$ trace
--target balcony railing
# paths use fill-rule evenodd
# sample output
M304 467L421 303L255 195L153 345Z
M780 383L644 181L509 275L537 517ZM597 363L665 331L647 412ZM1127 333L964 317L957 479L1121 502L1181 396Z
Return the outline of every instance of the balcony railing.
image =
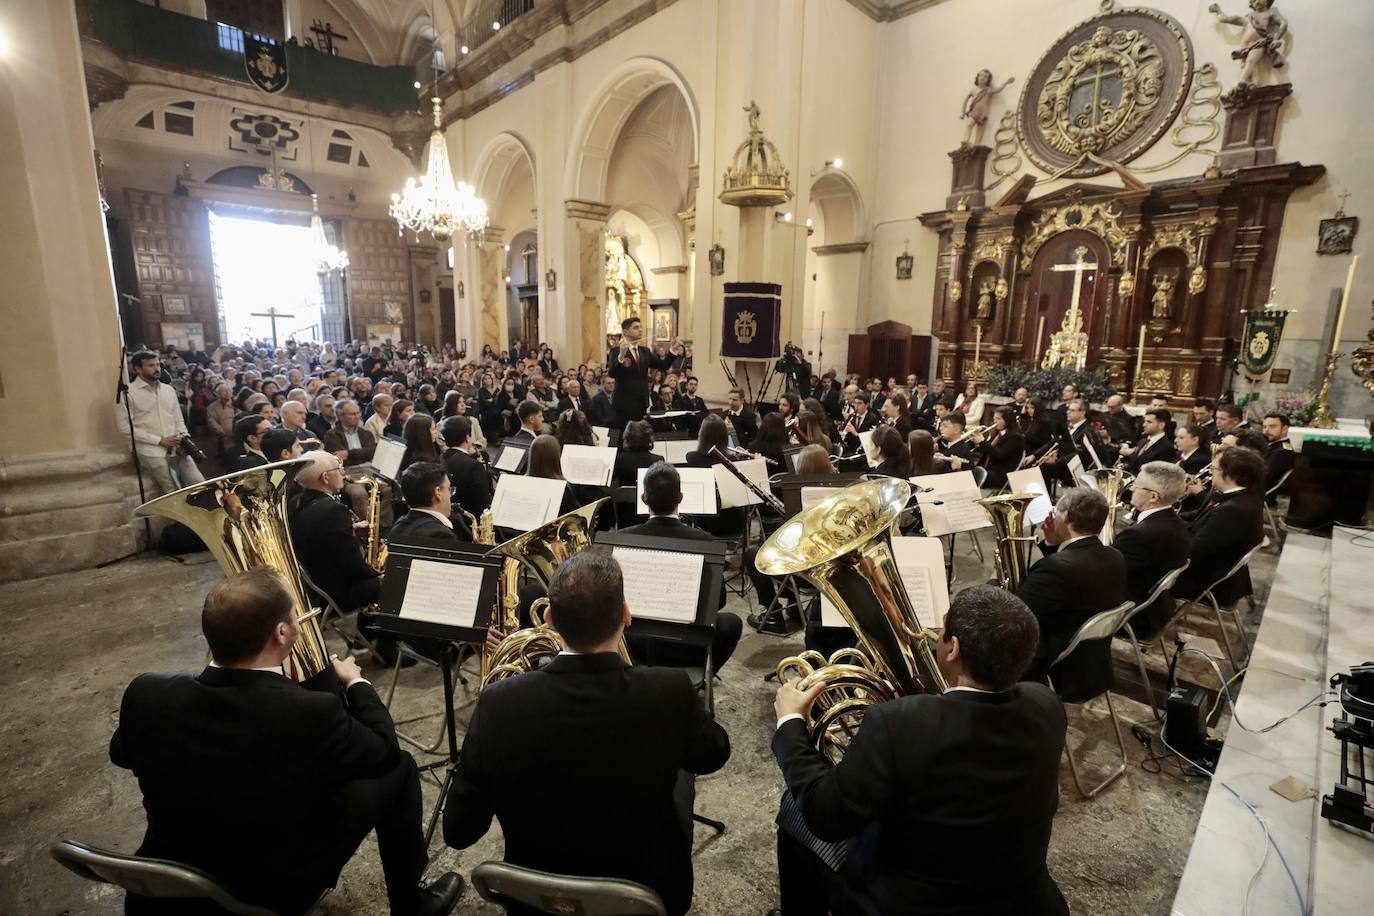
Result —
M249 83L244 66L241 31L235 27L182 15L132 0L87 0L91 36L120 52L158 64ZM389 113L416 110L413 69L408 66L378 66L328 54L307 47L289 44L286 48L289 82L284 94L365 107ZM519 0L529 6L530 0Z
M460 27L457 32L459 59L456 63L461 63L462 48L466 47L470 53L475 52L480 46L501 34L500 30L506 28L512 21L534 10L536 0L483 0L465 24Z

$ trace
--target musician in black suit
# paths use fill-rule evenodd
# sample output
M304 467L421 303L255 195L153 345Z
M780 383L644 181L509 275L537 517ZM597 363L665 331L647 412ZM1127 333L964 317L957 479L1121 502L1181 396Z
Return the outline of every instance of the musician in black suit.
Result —
M1016 593L1032 610L1040 625L1040 643L1026 679L1043 680L1051 664L1068 645L1078 628L1094 615L1122 604L1126 599L1126 568L1122 555L1102 543L1098 536L1108 518L1108 505L1101 492L1083 486L1067 489L1041 527L1048 545L1058 548L1031 566ZM1104 640L1077 651L1053 672L1054 682L1062 695L1093 695L1097 687L1111 686L1110 648Z
M262 449L262 437L272 429L271 423L267 418L254 414L248 414L235 423L235 436L244 448L244 452L237 457L237 470L245 470L271 463Z
M1142 466L1151 461L1177 461L1178 454L1170 435L1170 426L1173 422L1168 410L1160 408L1153 408L1146 412L1142 424L1142 437L1132 446L1121 445L1119 452L1127 472L1133 475L1137 474Z
M1006 485L1008 473L1018 468L1025 448L1023 438L1018 428L1019 416L1017 409L1009 404L997 409L993 415L993 431L989 434L976 433L970 440L978 447L982 458L982 466L988 470L983 487L996 490Z
M1212 497L1191 523L1190 566L1173 589L1179 598L1192 599L1223 575L1263 539L1263 494L1264 464L1259 455L1248 448L1223 448L1212 461ZM1219 604L1231 604L1252 592L1248 568L1243 568L1212 591Z
M831 912L864 916L993 916L1062 916L1070 911L1045 864L1058 797L1058 777L1067 724L1061 702L1044 683L1017 683L1036 649L1038 628L1024 604L1002 589L981 584L964 590L953 598L935 654L948 688L942 695L918 694L872 706L839 764L834 766L813 747L801 716L816 697L787 682L778 690L772 749L808 830L823 841L851 841L842 879L837 881L821 859L788 831L784 815L777 835L782 914Z
M479 457L478 448L471 442L472 422L467 416L452 416L440 423L440 432L445 441L444 464L459 507L480 520L482 512L490 507L493 494L491 477L485 464Z
M659 357L653 350L640 345L643 331L641 320L635 316L622 320L622 345L609 351L606 362L609 375L616 379L613 402L616 409L619 427L629 420L638 420L643 417L648 405L647 373L651 368L666 372L673 366L672 356ZM675 338L670 353L684 356L687 352L680 344L680 339Z
M1125 401L1120 394L1112 394L1106 401L1107 410L1098 419L1107 433L1110 442L1117 443L1132 442L1139 438L1139 420L1125 409Z
M1211 464L1211 450L1205 446L1206 433L1195 423L1188 423L1177 426L1174 438L1177 454L1176 463L1187 475L1194 476Z
M727 407L722 415L730 435L733 435L736 446L742 448L757 436L758 427L754 412L745 406L742 391L736 387L729 390Z
M1267 497L1268 491L1275 487L1287 472L1291 471L1296 465L1296 454L1289 439L1289 423L1287 417L1276 413L1268 413L1263 418L1262 431L1268 443L1264 456L1265 472L1263 486ZM1271 504L1276 501L1277 495L1271 498Z
M1243 408L1233 403L1221 403L1217 407L1215 418L1217 433L1219 438L1242 429L1250 428L1249 423L1245 421Z
M1207 446L1212 442L1220 440L1221 434L1216 423L1217 404L1210 399L1200 398L1194 401L1192 408L1192 421L1199 429L1201 445Z
M1062 445L1058 460L1053 463L1054 472L1062 482L1076 486L1071 475L1070 465L1072 457L1076 454L1085 472L1100 467L1109 467L1116 461L1087 417L1087 403L1077 398L1065 403L1066 426L1061 427L1061 439Z
M860 448L862 443L860 434L876 429L881 421L878 413L870 407L870 395L864 391L857 391L851 402L853 413L840 434L843 446L851 452Z
M977 464L980 458L977 452L977 446L969 439L960 440L966 432L967 419L965 414L956 412L946 413L939 423L939 437L936 441L937 452L933 459L936 473L954 472L966 470Z
M265 458L267 463L274 463L299 457L303 454L303 450L300 439L289 429L270 429L261 436L262 454Z
M597 426L608 428L621 428L622 424L618 421L613 399L616 386L616 379L608 374L602 381L602 389L595 396L591 398L585 411L591 424Z
M682 522L677 512L683 497L679 472L672 465L659 461L649 468L645 475L643 488L644 500L651 514L646 522L621 529L621 533L702 541L714 541L712 534ZM632 656L637 660L643 658L645 663L685 667L701 665L703 653L695 647L636 638L632 627L628 638ZM712 641L712 659L715 670L720 671L733 654L742 634L743 622L737 614L721 610L717 613L715 634ZM725 586L722 580L718 608L724 608L727 598ZM696 596L684 596L684 600L695 602Z
M462 892L462 880L452 872L422 890L420 880L427 858L421 825L421 794L415 761L398 747L393 723L383 703L352 659L332 658L332 668L304 685L284 677L282 666L299 634L288 587L276 572L259 567L218 582L206 597L200 622L213 659L199 676L143 674L124 692L118 727L110 742L111 762L137 775L149 824L138 855L174 860L209 872L239 900L283 914L303 914L326 888L331 887L366 835L375 829L392 915L448 914ZM128 914L192 914L224 911L184 899L152 899L129 895L125 906Z
M1168 413L1168 417L1165 429L1165 434L1171 442L1176 432L1176 424L1169 406L1169 399L1167 395L1159 394L1151 397L1150 402L1150 410L1161 410Z
M1169 593L1162 594L1149 608L1140 606L1163 576L1188 561L1190 541L1188 526L1172 508L1185 492L1187 475L1180 466L1164 462L1151 462L1144 466L1132 485L1130 502L1137 514L1136 521L1116 535L1111 546L1123 557L1126 567L1127 599L1137 603L1138 609L1132 618L1132 626L1138 637L1150 636L1166 625L1172 613L1174 603Z
M564 874L621 878L645 884L661 897L669 914L683 916L692 898L691 827L691 779L679 779L681 773L701 775L719 770L730 757L729 736L709 716L686 673L676 669L646 666L627 667L616 651L622 634L631 621L619 565L610 555L585 550L569 558L552 576L546 620L558 631L569 649L540 669L491 684L483 690L471 719L444 812L444 840L450 847L467 848L488 832L493 815L499 820L505 842L505 859L512 864Z
M673 409L689 411L690 415L685 418L689 435L694 437L698 435L700 427L708 409L705 401L697 393L699 381L695 376L689 376L685 382L685 390L674 398Z
M414 462L401 474L400 487L409 510L395 522L388 534L388 541L410 540L416 538L433 540L471 542L473 534L461 516L454 516L451 500L452 488L443 465L432 462Z
M676 396L673 387L665 383L659 386L655 395L647 417L656 433L664 433L679 430L686 431L689 425L687 417L678 416L670 417L665 414L677 411Z

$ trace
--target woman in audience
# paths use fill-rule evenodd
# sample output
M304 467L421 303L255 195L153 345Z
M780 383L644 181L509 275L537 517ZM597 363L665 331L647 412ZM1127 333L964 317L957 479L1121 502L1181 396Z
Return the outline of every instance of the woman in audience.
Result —
M910 476L922 476L934 473L935 440L928 431L918 429L910 432L907 438L907 443L911 461L911 471Z
M408 421L415 413L414 402L403 398L392 403L388 421L384 429L385 435L403 439L405 427Z
M966 414L969 426L980 425L984 407L984 401L979 393L977 383L969 382L962 393L956 398L954 410Z
M414 462L427 462L442 463L441 451L436 438L436 427L432 417L424 413L416 413L412 411L412 415L405 421L403 432L405 448L399 469L401 473Z
M902 478L911 477L911 457L903 437L891 426L881 426L876 429L873 439L874 446L880 460L878 465L872 469L872 473Z
M618 486L636 486L639 468L647 468L662 459L652 451L654 443L652 426L645 420L629 422L623 431L613 470L613 483Z
M373 433L374 437L381 439L388 424L394 399L390 394L374 394L372 402L373 413L364 424L364 428Z
M422 384L419 388L416 409L433 417L437 416L441 413L442 406L438 399L435 388L432 384Z
M489 439L499 437L501 429L501 421L499 409L495 406L499 390L494 372L484 371L480 377L480 383L476 394L478 417L479 423L485 436Z
M187 428L190 433L194 434L204 427L206 422L206 410L215 396L209 387L204 369L198 366L191 371L184 392L188 410Z
M456 390L448 390L444 395L441 419L446 419L452 416L466 415L466 402L462 395Z

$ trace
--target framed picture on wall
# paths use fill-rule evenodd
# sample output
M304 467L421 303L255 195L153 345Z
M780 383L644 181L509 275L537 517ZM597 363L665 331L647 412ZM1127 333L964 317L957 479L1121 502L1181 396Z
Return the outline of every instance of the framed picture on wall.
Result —
M397 324L367 324L366 329L367 343L369 347L392 343L401 340L401 326Z
M674 310L670 308L658 308L653 311L652 319L653 323L653 339L655 343L670 341L674 335Z
M172 345L181 350L190 349L192 340L198 347L204 344L203 324L199 322L161 322L160 326L163 346Z
M167 294L162 296L162 305L164 313L170 315L182 315L189 314L189 306L187 297L183 295L177 295Z

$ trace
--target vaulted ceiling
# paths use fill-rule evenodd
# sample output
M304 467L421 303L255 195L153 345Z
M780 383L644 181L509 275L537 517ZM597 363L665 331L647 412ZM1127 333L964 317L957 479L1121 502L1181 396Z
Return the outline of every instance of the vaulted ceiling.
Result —
M416 39L432 37L437 24L437 32L444 42L446 54L452 55L454 49L449 46L457 29L476 11L480 0L318 0L320 6L331 10L345 30L350 29L369 60L378 65L411 64L417 56Z

